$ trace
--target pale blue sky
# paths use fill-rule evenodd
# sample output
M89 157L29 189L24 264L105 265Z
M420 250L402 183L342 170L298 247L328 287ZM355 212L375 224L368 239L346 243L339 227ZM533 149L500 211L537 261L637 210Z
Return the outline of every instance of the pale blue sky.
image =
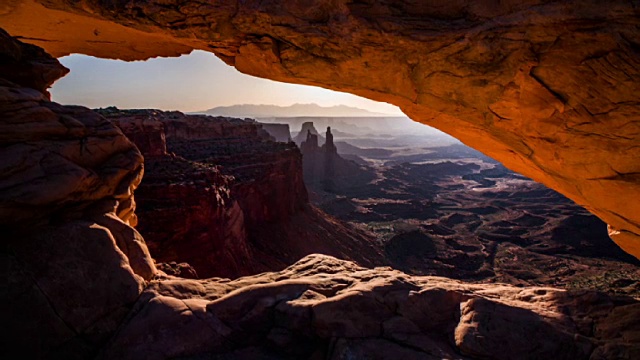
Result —
M51 90L53 100L63 104L82 105L93 108L113 105L122 108L155 108L165 110L198 111L220 106L239 104L271 104L285 106L295 103L316 103L323 106L330 106L342 104L366 109L371 111L399 115L403 115L397 107L384 103L375 102L353 95L314 87L281 83L245 75L227 65L210 53L195 50L192 54L176 58L158 58L145 61L128 62L100 59L82 55L72 55L59 59L63 65L71 69L71 73L56 82Z

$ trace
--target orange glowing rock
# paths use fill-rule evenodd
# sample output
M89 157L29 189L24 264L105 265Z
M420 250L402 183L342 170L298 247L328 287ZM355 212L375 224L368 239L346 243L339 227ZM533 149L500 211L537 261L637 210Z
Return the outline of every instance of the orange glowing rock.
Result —
M244 73L281 81L320 86L398 105L412 119L443 130L513 169L568 196L610 224L612 238L625 250L640 258L640 56L638 52L639 11L628 1L591 2L587 4L564 1L544 3L528 0L494 3L467 1L444 2L437 6L379 1L368 4L343 1L297 2L183 2L180 7L159 5L167 1L123 2L92 1L75 3L75 7L62 0L40 1L8 1L0 9L0 24L13 35L41 46L56 56L74 53L129 60L178 55L197 49L209 50Z

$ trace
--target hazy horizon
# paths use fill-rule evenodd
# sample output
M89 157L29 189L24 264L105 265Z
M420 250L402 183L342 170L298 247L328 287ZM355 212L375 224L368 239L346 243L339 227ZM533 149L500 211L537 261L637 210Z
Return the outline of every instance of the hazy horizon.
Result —
M53 101L65 104L81 105L93 108L115 106L122 109L149 108L164 110L177 110L185 112L198 112L217 107L239 105L265 105L288 106L296 104L315 104L325 107L345 105L391 116L405 116L397 107L386 103L377 102L354 95L311 86L283 83L242 74L234 68L225 64L213 54L201 51L195 51L190 54L175 58L155 58L144 61L124 62L126 61L101 59L83 55L71 55L59 59L62 64L71 70L69 74L56 82L50 90Z

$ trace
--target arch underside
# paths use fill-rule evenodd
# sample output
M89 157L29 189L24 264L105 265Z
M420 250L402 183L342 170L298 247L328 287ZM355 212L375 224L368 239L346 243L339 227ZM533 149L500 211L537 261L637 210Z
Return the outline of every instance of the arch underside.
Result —
M631 2L509 1L494 6L470 1L433 2L430 6L396 1L349 2L345 1L213 1L113 1L13 0L0 7L0 26L21 40L38 45L56 57L74 53L127 60L140 60L156 56L176 56L198 49L212 52L241 72L280 81L319 86L398 105L410 118L448 133L515 170L566 195L608 223L612 239L626 251L640 258L640 74L639 11Z

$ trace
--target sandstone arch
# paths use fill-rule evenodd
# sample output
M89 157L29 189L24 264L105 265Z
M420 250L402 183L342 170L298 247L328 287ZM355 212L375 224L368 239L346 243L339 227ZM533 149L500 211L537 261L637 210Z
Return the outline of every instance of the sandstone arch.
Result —
M230 1L209 2L168 0L127 1L87 0L9 0L0 9L0 25L13 35L42 47L56 56L75 53L132 60L160 56L174 56L195 49L209 50L244 73L284 81L321 86L396 104L411 118L443 130L519 172L561 192L609 223L611 237L626 251L640 258L640 76L639 5L628 1L597 2L516 0L497 3L486 1L431 1L429 6L417 1Z

